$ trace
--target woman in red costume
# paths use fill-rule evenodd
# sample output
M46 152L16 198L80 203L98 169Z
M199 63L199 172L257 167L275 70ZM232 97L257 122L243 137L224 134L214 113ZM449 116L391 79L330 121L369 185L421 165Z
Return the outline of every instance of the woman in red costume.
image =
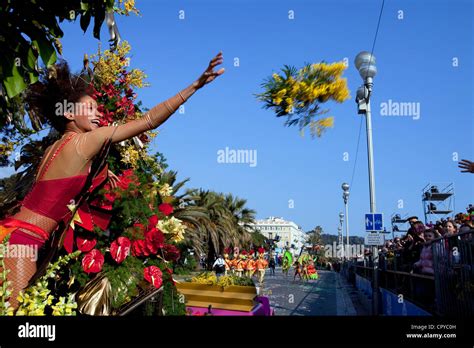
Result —
M118 126L100 127L101 114L97 109L98 105L91 95L90 85L79 76L71 74L65 62L56 65L55 76L46 78L31 87L27 99L28 106L44 118L48 118L56 129L63 134L61 138L48 148L40 164L33 187L22 203L18 213L0 222L0 241L9 236L9 243L24 246L29 252L24 255L32 255L47 242L51 235L58 227L61 221L68 221L72 215L70 208L79 193L90 188L85 185L98 184L87 180L93 161L107 142L115 143L123 141L160 126L189 98L199 89L224 73L224 68L213 70L224 61L221 51L210 62L205 72L193 83L174 96L152 108L143 118ZM17 307L17 296L20 290L26 287L37 270L36 260L26 257L5 256L5 265L9 272L7 277L12 283L12 293L10 300L13 307ZM65 102L75 107L60 115L56 114L56 106ZM100 173L103 179L107 179L107 171ZM118 180L113 175L111 181Z

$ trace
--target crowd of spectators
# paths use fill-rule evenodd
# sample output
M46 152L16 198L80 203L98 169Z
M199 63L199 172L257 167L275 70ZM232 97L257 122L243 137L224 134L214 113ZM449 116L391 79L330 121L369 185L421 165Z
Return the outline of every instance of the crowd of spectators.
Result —
M433 243L444 246L451 257L451 262L456 262L458 254L457 251L456 235L460 238L472 238L472 234L467 234L463 233L474 229L474 207L470 204L467 210L467 214L459 213L453 218L442 219L434 223L423 224L415 215L407 219L410 227L405 235L388 240L379 250L381 263L382 268L428 275L434 275L433 256Z

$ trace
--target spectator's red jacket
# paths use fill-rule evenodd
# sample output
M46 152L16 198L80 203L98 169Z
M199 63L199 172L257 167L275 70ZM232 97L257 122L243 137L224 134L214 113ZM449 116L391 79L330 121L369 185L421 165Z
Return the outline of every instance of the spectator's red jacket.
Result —
M429 245L425 245L422 249L419 261L418 261L414 264L415 268L420 268L421 273L432 275L434 274L433 261L433 257L432 246L430 243Z

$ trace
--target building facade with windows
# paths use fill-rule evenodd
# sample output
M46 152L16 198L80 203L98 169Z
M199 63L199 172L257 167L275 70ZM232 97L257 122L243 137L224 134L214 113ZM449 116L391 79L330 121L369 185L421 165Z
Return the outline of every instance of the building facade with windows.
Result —
M266 219L257 220L252 226L267 238L274 239L279 235L280 239L276 244L276 251L280 252L287 247L295 254L300 252L302 246L306 243L307 237L301 228L294 222L285 220L280 217L270 217Z

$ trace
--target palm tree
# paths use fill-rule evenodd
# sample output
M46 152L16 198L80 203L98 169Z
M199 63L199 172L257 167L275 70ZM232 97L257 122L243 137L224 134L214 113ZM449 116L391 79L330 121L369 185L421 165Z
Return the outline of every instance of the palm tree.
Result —
M189 190L185 192L186 204L181 208L176 210L174 216L184 221L188 227L185 239L185 243L199 252L207 252L208 267L211 267L215 256L228 245L242 246L250 242L251 236L248 230L250 224L253 220L255 215L255 211L245 208L246 201L229 195L225 196L222 194L211 191L199 189L200 190Z
M236 245L248 246L252 242L252 237L251 233L254 232L253 224L255 220L256 210L246 208L245 206L247 202L246 200L235 197L231 194L224 195L224 201L227 208L232 216L234 223L235 231L233 231L233 244Z

